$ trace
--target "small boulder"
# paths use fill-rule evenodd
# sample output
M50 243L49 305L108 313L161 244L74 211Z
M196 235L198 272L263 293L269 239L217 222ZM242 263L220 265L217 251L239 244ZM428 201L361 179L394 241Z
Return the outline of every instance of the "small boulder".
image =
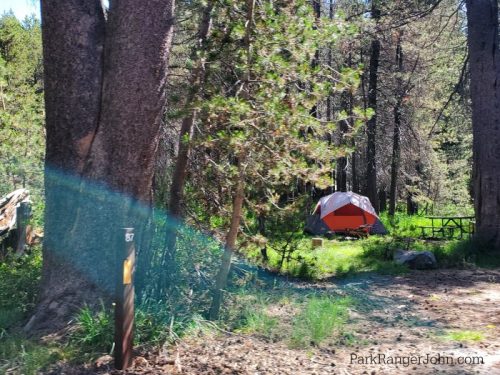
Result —
M394 261L398 264L405 265L412 269L424 270L427 269L433 269L437 268L437 262L435 257L433 253L429 251L414 251L396 250L394 254Z

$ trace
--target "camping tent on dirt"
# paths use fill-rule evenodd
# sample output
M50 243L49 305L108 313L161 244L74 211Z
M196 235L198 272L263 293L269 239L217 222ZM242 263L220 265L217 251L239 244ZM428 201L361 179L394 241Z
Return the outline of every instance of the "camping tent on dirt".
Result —
M321 198L317 204L313 214L308 219L306 224L305 231L311 234L320 235L330 232L336 232L343 233L354 230L365 229L371 234L387 234L387 230L379 219L372 205L367 197L351 192L337 192Z

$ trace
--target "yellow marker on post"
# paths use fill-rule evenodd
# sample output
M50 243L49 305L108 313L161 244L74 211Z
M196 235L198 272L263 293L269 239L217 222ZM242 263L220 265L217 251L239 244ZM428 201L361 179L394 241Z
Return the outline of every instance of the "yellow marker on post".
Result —
M126 285L131 284L132 280L132 275L133 265L131 260L130 259L126 259L124 262L123 267L123 284Z
M123 228L121 239L117 245L116 281L115 310L115 344L114 351L115 367L120 370L127 369L132 363L133 348L134 306L134 282L133 278L135 259L134 232L134 228Z

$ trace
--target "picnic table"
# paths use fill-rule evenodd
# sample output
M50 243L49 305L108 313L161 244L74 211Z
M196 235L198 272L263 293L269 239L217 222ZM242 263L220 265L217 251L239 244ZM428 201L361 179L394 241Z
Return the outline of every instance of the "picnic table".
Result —
M453 238L455 236L455 232L458 232L458 238L463 239L465 235L471 236L474 232L475 216L428 216L426 218L431 220L431 226L420 226L422 233L422 237L426 237L426 230L432 230L432 237L442 236L443 237Z

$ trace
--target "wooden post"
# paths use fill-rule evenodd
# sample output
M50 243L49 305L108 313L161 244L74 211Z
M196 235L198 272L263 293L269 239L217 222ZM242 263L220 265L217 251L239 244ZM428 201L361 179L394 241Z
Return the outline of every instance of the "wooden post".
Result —
M115 345L114 352L115 368L120 370L128 368L132 362L133 338L134 312L134 291L133 276L135 265L134 228L123 228L123 232L118 243L117 256L118 269L116 283L115 310Z
M16 248L16 254L19 255L25 254L24 253L26 245L27 230L27 226L30 213L30 206L28 202L20 202L16 208L16 235L17 239Z

